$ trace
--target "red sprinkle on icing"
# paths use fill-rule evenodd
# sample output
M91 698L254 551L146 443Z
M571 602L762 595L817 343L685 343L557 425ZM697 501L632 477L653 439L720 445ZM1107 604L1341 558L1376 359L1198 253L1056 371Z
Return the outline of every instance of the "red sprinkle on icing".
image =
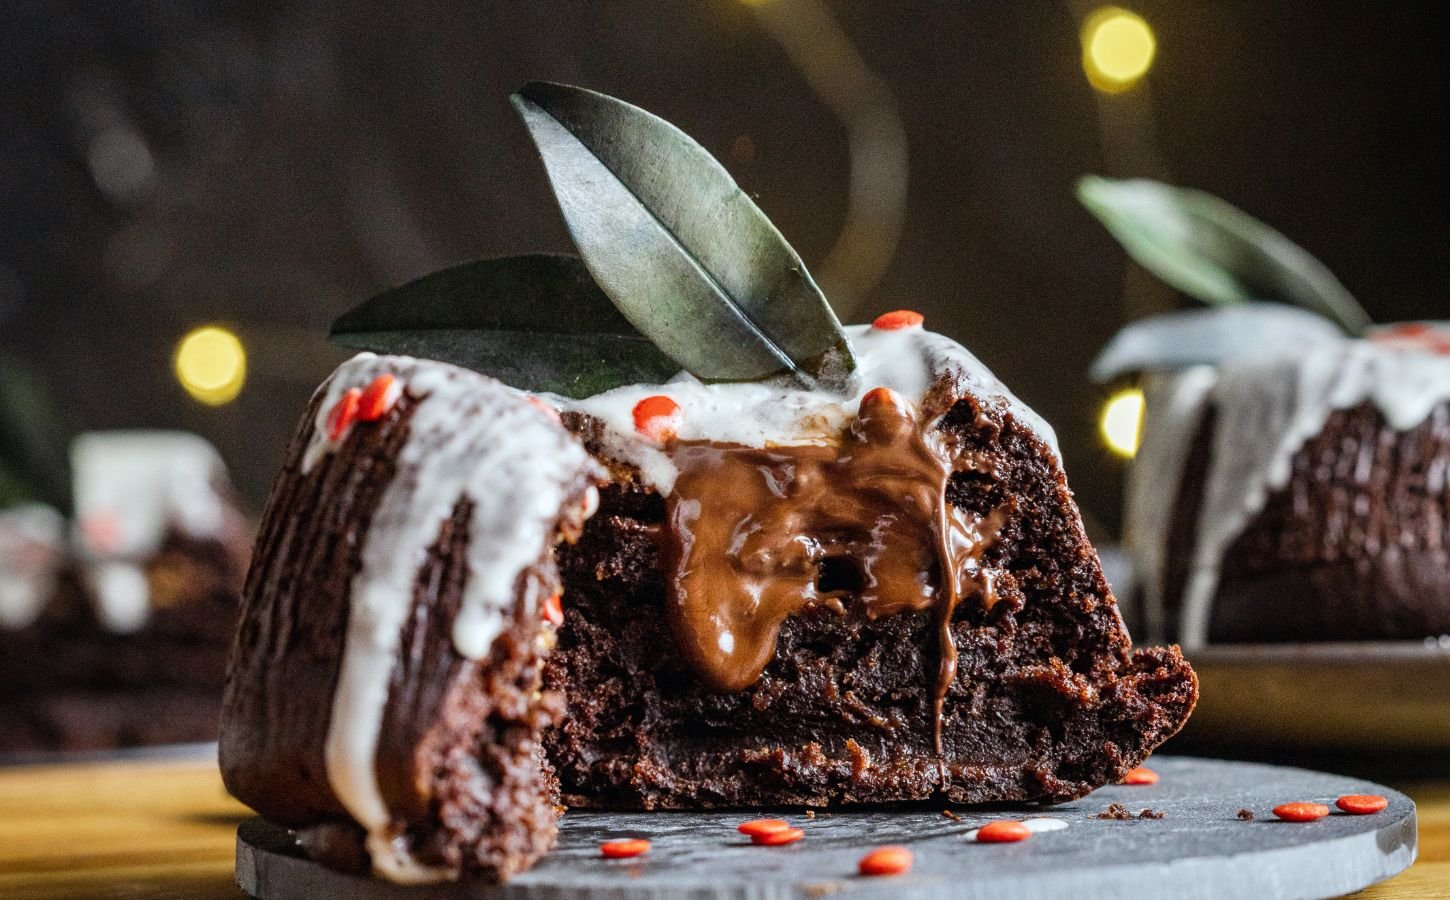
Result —
M537 397L532 395L527 395L525 398L530 404L552 417L554 421L559 422L562 420L559 412L556 408Z
M391 373L384 373L377 376L362 393L357 412L358 421L371 422L379 420L392 408L401 393L401 384Z
M600 852L603 857L614 859L624 859L637 857L650 851L651 845L649 840L643 839L621 839L603 842L600 846Z
M912 852L904 847L892 845L874 849L861 858L858 864L858 872L864 876L878 876L902 874L910 870L914 858Z
M884 387L876 387L866 393L861 400L861 406L864 407L877 404L895 405L897 401L896 395L891 389Z
M752 843L761 846L782 846L799 841L804 835L804 831L799 828L787 828L751 836Z
M737 830L741 833L753 837L760 835L769 834L789 829L791 827L787 821L776 818L763 818L744 822L738 825Z
M1388 804L1387 798L1377 795L1347 795L1337 798L1335 805L1344 812L1356 815L1365 815L1377 813L1387 808Z
M1308 802L1292 802L1276 806L1272 811L1275 816L1282 820L1292 822L1308 822L1326 817L1329 813L1329 807L1323 804Z
M986 843L1009 843L1025 840L1031 836L1031 832L1026 825L1018 821L1008 820L996 820L983 825L977 830L976 841Z
M675 437L682 420L681 408L672 398L662 395L654 395L643 399L636 404L633 410L633 418L636 430L642 435L657 442L663 443Z
M81 529L86 545L92 550L101 554L111 553L118 550L123 531L120 517L112 512L96 512L87 515L81 522Z
M356 419L363 391L358 388L351 388L342 395L329 413L326 422L327 433L330 440L336 442L344 436Z
M1129 770L1121 780L1119 784L1143 786L1159 783L1160 776L1154 771L1146 767L1139 766Z
M873 328L884 330L897 330L912 327L920 327L924 321L924 316L917 312L909 310L897 310L882 314L873 321Z
M562 626L564 618L560 594L553 594L544 601L542 612L542 617L556 628Z

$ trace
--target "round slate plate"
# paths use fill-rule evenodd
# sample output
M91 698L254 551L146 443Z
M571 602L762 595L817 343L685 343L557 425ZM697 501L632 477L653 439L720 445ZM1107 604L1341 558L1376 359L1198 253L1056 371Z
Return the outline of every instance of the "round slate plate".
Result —
M984 898L1168 896L1198 900L1245 897L1276 898L1332 896L1357 890L1402 871L1415 860L1416 836L1415 807L1406 796L1368 782L1297 769L1189 758L1159 758L1152 762L1162 781L1150 787L1107 786L1086 798L1056 807L962 813L958 823L933 810L821 813L809 821L797 811L784 814L807 831L804 841L783 848L753 847L734 828L759 812L627 813L572 812L563 817L558 848L527 873L502 886L456 884L409 889L333 872L305 859L287 832L256 818L239 829L236 874L239 886L260 900L308 900L335 895L364 900L457 900L461 898L656 898L809 898L840 894L864 898ZM1344 793L1378 793L1390 798L1388 810L1369 816L1334 815L1313 823L1290 824L1272 819L1271 807L1290 800L1331 801ZM1059 817L1070 825L1012 845L976 844L965 833L991 818ZM868 879L855 875L857 860L867 849L885 843L907 844L917 857L911 874ZM650 855L634 860L613 861L599 858L598 842L620 836L648 836L654 844ZM1163 812L1163 819L1102 820L1091 818L1112 803ZM1241 807L1254 812L1254 822L1236 818Z
M1450 641L1449 637L1425 641L1211 646L1185 653L1200 678L1201 698L1179 741L1197 750L1242 753L1247 747L1387 752L1392 751L1450 754Z

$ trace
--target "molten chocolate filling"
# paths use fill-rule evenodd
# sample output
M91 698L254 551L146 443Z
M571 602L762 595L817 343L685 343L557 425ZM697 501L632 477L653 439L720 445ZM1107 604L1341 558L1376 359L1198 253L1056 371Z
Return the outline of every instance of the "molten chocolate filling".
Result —
M949 505L945 492L953 471L967 469L993 475L985 458L965 452L952 453L942 433L918 421L914 410L894 393L878 388L863 400L859 416L836 444L758 448L707 442L679 442L669 448L679 473L667 503L670 526L665 537L671 625L684 654L707 684L722 691L739 691L756 681L774 656L778 632L785 618L806 607L823 606L842 614L852 611L874 618L910 611L933 610L939 631L940 663L935 684L934 737L940 753L942 704L956 673L956 649L951 630L952 614L961 600L975 594L989 610L996 600L992 574L981 559L1007 520L1005 508L980 517Z

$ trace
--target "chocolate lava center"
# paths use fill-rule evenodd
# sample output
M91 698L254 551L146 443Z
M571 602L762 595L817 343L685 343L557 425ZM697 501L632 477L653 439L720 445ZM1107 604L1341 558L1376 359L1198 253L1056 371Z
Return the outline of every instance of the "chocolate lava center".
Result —
M940 751L941 705L955 676L957 655L950 625L958 602L976 594L987 609L996 602L992 574L981 561L1008 517L1001 508L983 517L958 510L946 501L946 488L954 470L990 471L985 459L970 453L951 454L945 438L891 392L877 390L863 400L860 415L835 444L756 448L712 442L677 442L669 449L679 473L666 505L670 526L664 539L670 623L685 657L710 686L725 692L739 691L755 683L774 656L778 632L786 617L810 606L875 618L911 611L933 610L939 631L940 662L935 685L934 734Z

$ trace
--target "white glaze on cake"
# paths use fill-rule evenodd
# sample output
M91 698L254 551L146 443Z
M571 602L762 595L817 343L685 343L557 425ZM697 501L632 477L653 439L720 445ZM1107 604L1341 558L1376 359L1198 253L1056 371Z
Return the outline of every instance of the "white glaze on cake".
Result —
M203 438L189 433L161 431L114 431L81 434L71 446L76 518L74 541L85 581L96 605L97 617L108 629L125 634L145 625L151 609L145 562L160 549L170 528L195 539L220 539L227 522L226 504L218 490L227 483L226 469L217 451Z
M858 363L846 390L808 389L789 379L708 385L683 372L665 385L630 385L580 400L550 397L561 408L585 413L604 422L603 452L610 457L638 467L645 482L662 493L669 493L676 476L674 465L657 444L637 434L631 411L640 400L653 395L669 395L682 409L679 439L725 442L754 447L819 443L836 439L855 416L863 394L876 387L888 387L917 404L944 372L960 373L968 391L982 398L1000 398L1015 419L1058 455L1056 439L1050 426L1017 398L977 359L956 341L918 326L891 330L861 325L845 327Z
M36 619L55 590L57 575L64 558L65 522L58 510L44 504L28 503L0 510L0 628L17 629L26 627Z
M1180 639L1185 648L1201 647L1206 641L1212 601L1217 590L1224 554L1275 492L1288 484L1294 456L1307 441L1321 431L1332 413L1372 402L1392 429L1405 431L1422 424L1436 407L1450 401L1450 357L1363 340L1347 340L1286 355L1227 363L1217 369L1200 368L1150 377L1144 443L1134 462L1128 511L1130 547L1137 557L1148 621L1163 624L1166 607L1164 568L1169 533L1189 445L1209 408L1215 410L1215 427L1180 622Z
M351 582L347 635L324 753L330 787L354 819L368 831L367 846L377 873L397 883L442 881L453 874L423 866L412 858L402 837L396 833L376 777L376 749L402 630L410 613L420 565L461 498L471 499L466 584L451 638L459 655L476 660L486 655L518 599L518 581L523 571L546 554L569 489L591 462L580 444L546 413L525 401L525 395L475 373L441 363L362 354L343 364L320 390L323 394L303 460L303 473L310 471L336 446L327 436L327 417L341 395L350 388L364 388L379 374L393 373L417 402L391 479L372 518L361 554L362 567Z

